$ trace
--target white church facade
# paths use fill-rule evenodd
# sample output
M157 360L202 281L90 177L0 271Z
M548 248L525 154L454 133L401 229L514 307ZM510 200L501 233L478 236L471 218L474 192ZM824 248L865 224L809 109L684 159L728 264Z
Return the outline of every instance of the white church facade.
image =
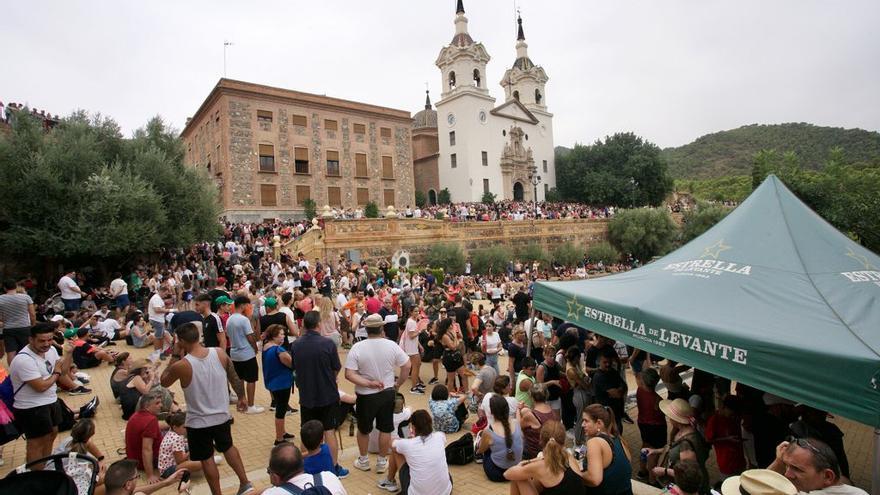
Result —
M451 43L442 49L435 63L440 70L442 79L441 99L436 103L439 154L437 159L439 187L449 189L452 202L479 202L485 191L493 192L498 200L532 201L534 194L533 178L541 177L537 187L537 200L543 201L548 191L556 186L554 155L552 115L548 110L545 89L548 77L544 70L529 59L521 18L519 22L515 61L505 72L500 84L504 91L504 102L499 105L489 91L485 71L491 58L484 46L471 38L462 0L458 0L455 22L455 35Z

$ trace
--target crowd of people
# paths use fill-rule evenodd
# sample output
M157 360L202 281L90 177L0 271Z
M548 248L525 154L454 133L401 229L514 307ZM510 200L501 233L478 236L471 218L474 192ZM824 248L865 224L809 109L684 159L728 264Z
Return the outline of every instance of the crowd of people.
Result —
M49 130L60 122L59 116L48 113L44 110L32 109L28 109L27 105L14 102L10 102L5 104L0 100L0 124L14 125L17 113L24 111L28 112L31 116L43 123L42 124L44 129Z
M463 202L440 205L408 206L394 212L401 218L422 218L427 219L444 218L454 222L475 221L491 221L543 219L547 220L566 219L600 219L613 217L615 210L614 206L604 207L594 207L580 203L564 202L532 202L503 200L489 204L480 202ZM332 218L346 220L364 218L365 211L361 208L351 208L339 210L334 208L330 213Z
M58 279L59 306L36 305L26 286L10 279L0 300L0 319L12 393L2 396L26 442L27 461L36 461L54 452L76 451L93 457L100 467L97 494L133 493L140 472L148 483L137 490L148 493L199 472L214 494L220 493L218 463L227 463L239 479L238 495L255 491L233 440L232 404L240 414L269 415L255 397L258 385L269 391L274 445L267 445L269 486L263 493L277 495L319 484L333 494L344 494L349 468L377 473L377 487L391 492L449 494L454 483L448 468L451 447L476 461L488 481L506 484L510 494L631 493L633 464L641 480L682 493L708 493L714 485L726 495L770 478L782 488L777 492L864 493L848 484L849 468L840 430L820 411L726 380L622 344L531 308L533 282L552 275L552 271L528 260L512 262L504 272L491 275L466 272L438 277L432 270L392 272L388 261L353 263L349 259L311 260L284 252L276 259L269 243L275 235L294 237L308 224L226 224L223 239L179 251L164 251L158 261L111 274L109 285L71 269ZM94 443L96 399L75 413L65 406L60 393L90 394L89 387L110 387L126 422L124 460L108 465ZM337 432L348 420L356 432L358 456L348 467L340 462ZM92 382L87 370L106 364L114 368L108 384ZM406 396L428 396L427 407L413 411L405 407ZM641 445L627 445L621 432L638 426ZM714 450L721 476L711 477L705 465ZM285 417L300 414L300 431L287 432ZM624 406L633 391L638 415L633 420ZM153 349L147 359L133 357L137 348ZM341 379L353 385L353 395L340 389ZM72 432L55 447L59 430ZM629 390L628 373L635 375L636 391ZM446 434L470 433L449 443ZM179 383L183 398L169 389Z

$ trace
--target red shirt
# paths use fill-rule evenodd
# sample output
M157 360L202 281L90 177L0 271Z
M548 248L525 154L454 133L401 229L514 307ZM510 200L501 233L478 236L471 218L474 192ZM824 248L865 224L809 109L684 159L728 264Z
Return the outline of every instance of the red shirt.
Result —
M138 469L144 469L144 461L142 458L142 447L144 439L151 439L153 447L153 458L151 462L153 466L157 466L160 446L161 442L161 435L157 416L144 410L135 412L129 419L126 426L125 435L126 458L138 461Z
M382 306L381 302L378 298L374 297L368 297L366 301L365 307L367 315L378 313Z
M659 395L653 391L638 387L636 393L638 416L638 423L650 425L666 425L666 421L665 417L658 406L660 399Z
M720 472L727 475L737 474L745 469L746 463L743 453L740 418L736 416L726 416L716 413L709 418L705 430L705 437L714 447Z

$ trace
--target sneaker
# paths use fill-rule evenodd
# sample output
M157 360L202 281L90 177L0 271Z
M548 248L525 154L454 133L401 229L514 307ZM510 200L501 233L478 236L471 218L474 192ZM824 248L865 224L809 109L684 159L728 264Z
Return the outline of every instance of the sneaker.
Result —
M377 459L376 472L379 473L383 473L387 471L388 466L388 462L387 458L379 456Z
M629 424L634 424L634 422L630 416L628 414L624 413L622 416L622 421Z
M243 495L247 493L252 492L254 489L252 483L248 482L239 487L238 491L237 491L236 495Z
M425 383L420 381L416 386L416 388L419 388L423 390L426 388L426 384Z
M410 394L419 395L423 395L425 394L424 390L417 387L412 387L409 392Z
M429 385L433 385L439 383L439 380L435 377L436 378L432 378L428 383Z
M358 457L354 464L354 467L363 471L370 471L371 469L370 463L368 457L364 456L365 457Z
M80 386L75 388L68 392L70 396L71 395L84 395L92 392L91 391L91 390L84 387L84 386Z
M300 411L296 408L289 406L288 405L288 410L287 414L291 414L299 412Z
M475 452L474 457L474 461L478 464L482 464L483 462L483 454L476 454Z
M287 440L295 438L295 434L285 433L284 432L283 439Z
M394 493L398 492L400 489L397 483L393 481L386 479L382 479L377 482L377 486L380 488L388 491Z
M347 469L339 465L335 465L335 473L338 479L344 479L348 477L350 473Z
M259 414L264 412L265 410L266 409L260 406L249 406L247 410L244 412L247 414Z

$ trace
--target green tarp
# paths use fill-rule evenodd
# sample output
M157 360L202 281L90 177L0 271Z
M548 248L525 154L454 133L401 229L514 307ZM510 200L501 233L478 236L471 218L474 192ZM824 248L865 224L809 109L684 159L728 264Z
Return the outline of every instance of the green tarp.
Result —
M841 234L799 200L774 176L770 176L749 198L706 233L663 258L632 271L592 280L564 282L539 282L534 289L534 307L611 338L724 377L876 427L880 424L880 257Z

